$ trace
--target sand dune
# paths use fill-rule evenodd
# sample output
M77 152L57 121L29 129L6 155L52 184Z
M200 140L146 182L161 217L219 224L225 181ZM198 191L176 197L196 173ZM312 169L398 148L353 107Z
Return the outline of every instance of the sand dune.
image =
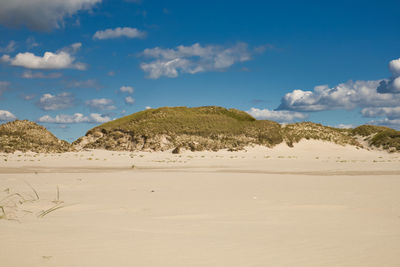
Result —
M185 152L176 155L169 152L121 152L99 151L71 152L60 154L40 154L28 153L0 154L0 203L6 213L0 221L1 265L8 266L400 266L400 232L400 154L364 150L315 141L302 141L292 149L282 144L273 149L253 147L237 152ZM43 211L50 211L42 217Z

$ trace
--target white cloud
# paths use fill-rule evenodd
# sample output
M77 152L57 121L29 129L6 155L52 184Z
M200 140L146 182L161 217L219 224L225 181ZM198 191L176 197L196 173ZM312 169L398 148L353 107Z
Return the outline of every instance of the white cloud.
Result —
M390 71L391 71L393 76L391 78L387 79L381 81L379 86L376 90L380 93L392 93L399 94L400 92L400 58L390 61L389 66Z
M394 76L390 79L371 81L349 81L330 88L326 85L316 86L313 91L295 90L285 95L282 99L281 104L278 109L283 110L308 111L317 111L339 109L345 109L349 110L358 107L366 108L375 107L395 107L400 105L400 77L400 59L390 61L389 67Z
M400 102L398 107L387 107L369 108L365 108L361 110L361 114L365 117L386 117L389 119L400 119Z
M307 115L303 113L291 111L282 110L280 111L264 109L259 109L254 107L247 111L247 113L248 113L252 116L257 119L271 120L281 122L291 122L301 120L307 119Z
M35 79L39 78L44 79L52 79L59 78L63 75L60 73L55 72L51 73L46 73L48 74L41 72L33 72L29 70L28 70L24 72L23 73L21 76L22 78L29 79Z
M30 69L64 69L68 68L72 69L85 70L87 66L83 63L79 62L75 62L75 58L71 55L74 53L81 47L81 43L75 43L68 47L62 49L54 53L52 52L45 52L43 56L37 56L32 53L28 52L22 53L18 53L13 59L8 55L3 55L1 59L4 62L6 62L13 66L18 66Z
M104 39L113 39L122 37L131 38L144 38L146 35L146 33L139 30L135 28L127 27L118 27L114 29L108 29L100 31L98 31L93 35L93 39L103 40Z
M0 81L0 97L3 93L3 92L7 90L10 84L9 82L5 81Z
M11 61L11 57L8 55L3 55L0 59L1 62L3 62L7 63Z
M390 71L391 71L394 76L400 76L400 58L398 59L397 59L390 61L389 66Z
M134 90L134 88L130 86L124 86L120 87L120 92L126 93L133 94Z
M10 112L6 110L0 110L0 121L8 121L15 120L16 118L16 116Z
M128 97L125 97L125 103L129 105L130 105L134 104L135 100L135 99L130 96L126 96Z
M16 46L16 42L12 40L8 43L8 45L4 47L0 47L0 53L11 53L11 52L15 51Z
M88 116L84 116L84 115L80 113L76 113L72 115L62 114L57 115L54 117L52 117L48 115L43 116L38 119L39 122L46 123L66 124L79 123L104 123L110 121L111 119L109 116L103 115L96 113L92 113Z
M153 58L153 61L141 63L142 70L148 73L148 78L156 79L162 76L170 77L171 78L176 77L181 73L188 73L193 74L201 72L210 71L223 70L231 66L237 62L243 62L251 59L251 54L246 43L238 43L237 45L230 47L226 47L211 45L202 47L200 44L196 43L191 46L179 46L174 49L163 49L158 47L151 49L145 49L142 54L146 57Z
M281 103L277 110L302 111L318 111L339 109L352 110L357 108L361 108L361 113L364 117L379 118L382 119L372 121L369 123L384 125L392 127L400 128L400 59L394 59L389 64L389 68L393 76L387 79L372 81L350 81L343 83L331 88L325 85L315 87L313 91L294 90L288 93L282 98Z
M339 124L333 127L343 129L349 129L357 127L352 124Z
M78 42L76 43L74 43L59 50L56 52L64 52L70 54L74 54L78 52L82 47L82 43Z
M69 93L65 92L55 95L49 94L43 94L37 103L38 106L42 109L47 111L50 110L55 110L66 109L75 105L75 99L73 95Z
M100 113L91 113L89 116L89 122L96 123L104 123L112 120L109 116L98 114Z
M369 124L373 124L378 125L385 126L399 130L400 130L400 119L391 119L385 118L383 119L370 121Z
M113 100L105 98L98 98L100 99L96 99L88 100L85 102L85 104L90 107L97 110L113 110L117 108L113 105Z
M389 93L400 93L400 75L399 77L395 77L388 79L382 80L379 85L377 89L377 92L382 94Z
M101 2L101 0L1 0L0 17L0 24L10 27L17 27L24 26L34 30L47 31L55 28L59 28L64 25L64 18L72 16L81 10L89 10L96 4Z
M340 84L332 88L324 85L315 87L313 91L294 90L283 97L281 104L278 109L281 110L308 111L317 111L339 109L345 109L349 110L358 107L370 107L397 106L400 102L400 95L392 94L382 94L377 91L377 87L381 81L351 81Z
M152 108L150 106L146 106L145 109L148 110Z

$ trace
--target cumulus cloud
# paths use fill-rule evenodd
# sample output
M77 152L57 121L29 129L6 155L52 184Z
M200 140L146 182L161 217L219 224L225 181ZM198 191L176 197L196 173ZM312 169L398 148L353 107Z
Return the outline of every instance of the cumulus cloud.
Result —
M134 90L134 88L130 86L124 86L120 87L120 92L124 93L133 94Z
M80 113L76 113L72 115L62 114L57 115L54 117L47 115L45 115L39 118L38 121L44 123L69 124L76 123L104 123L110 121L111 119L109 116L103 115L96 113L91 113L90 115L86 116Z
M394 77L390 79L386 80L382 80L379 85L377 89L377 92L382 94L387 93L400 93L400 76L398 77Z
M25 26L32 30L47 31L55 28L59 28L64 25L64 18L72 16L81 10L89 10L96 4L101 2L101 0L25 0L1 0L0 17L0 24L10 27L16 27Z
M10 83L6 81L0 81L0 96L2 95L4 91L6 91L9 87Z
M281 122L291 122L301 120L307 119L307 115L303 113L299 112L290 111L284 110L279 111L266 109L262 109L254 108L254 107L249 110L246 112L255 118L258 119L271 120Z
M11 52L15 51L16 46L16 42L12 40L8 43L8 45L4 47L0 47L0 53L11 53Z
M50 93L44 94L42 95L37 103L37 106L43 110L49 111L50 110L57 110L66 109L71 107L75 105L75 98L71 93L63 92L56 95L48 94Z
M339 109L345 109L349 110L358 107L370 107L393 106L397 106L400 102L400 95L382 94L377 91L380 81L351 81L340 84L332 88L324 85L315 87L313 91L295 90L285 95L282 99L281 104L278 108L278 110L311 111L317 111Z
M369 117L373 118L378 117L386 117L389 119L400 119L400 102L398 107L387 107L369 108L365 108L361 110L361 114L365 117Z
M128 97L125 97L125 103L129 105L130 105L134 104L135 100L135 99L130 96L126 96Z
M315 87L313 91L294 90L284 95L277 110L282 111L293 111L310 112L339 109L352 110L357 108L361 108L361 113L363 117L378 118L382 118L369 123L384 125L399 128L400 112L400 59L394 59L389 64L389 68L392 73L392 78L373 81L350 81L338 85L331 88L325 85Z
M390 60L389 67L390 70L394 76L400 76L400 57L399 59L395 59L391 61Z
M15 120L16 118L16 116L9 111L5 110L0 110L0 121L8 121Z
M117 108L113 105L113 100L105 98L100 98L98 99L94 99L86 101L85 104L90 107L97 110L113 110Z
M317 111L339 109L345 109L349 110L358 107L366 108L369 107L392 107L399 106L400 100L400 86L400 59L390 61L389 68L394 76L389 79L370 81L349 81L330 88L326 85L316 86L313 91L295 90L286 94L282 99L281 104L278 108L280 110L308 111Z
M72 69L85 70L87 66L83 63L79 62L75 62L75 58L72 54L74 53L81 47L81 43L75 43L68 47L62 49L54 53L52 52L45 52L43 56L36 56L35 54L28 52L23 53L19 53L13 58L8 55L3 55L1 58L2 61L8 63L13 66L17 66L26 68L31 69L64 69L68 68Z
M392 73L392 77L381 81L379 86L376 90L380 93L392 93L396 94L400 93L400 58L390 61L389 66L389 68Z
M146 35L146 33L135 28L127 27L118 27L114 29L109 29L97 31L93 36L93 39L103 40L106 39L112 39L124 37L132 39L133 38L144 38Z
M143 56L154 59L153 61L141 63L140 67L144 71L148 73L148 78L155 79L165 76L172 78L176 77L181 73L188 73L192 74L209 71L223 70L231 66L237 62L243 62L251 59L251 54L246 43L239 43L231 47L225 47L214 45L202 46L196 43L191 46L179 46L174 49L163 49L158 47L150 49L145 49L142 54Z
M35 72L28 70L24 72L23 72L21 76L22 78L29 79L52 79L59 78L63 75L60 73L55 72L51 73Z

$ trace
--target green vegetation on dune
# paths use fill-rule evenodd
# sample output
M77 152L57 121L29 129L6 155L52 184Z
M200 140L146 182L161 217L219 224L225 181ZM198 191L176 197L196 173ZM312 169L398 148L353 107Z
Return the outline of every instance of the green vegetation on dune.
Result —
M342 145L348 144L350 145L361 146L353 137L349 135L349 130L330 127L315 123L309 122L299 122L301 123L287 124L283 129L283 135L286 142L289 146L293 146L293 144L298 142L303 139L309 140L310 139L327 141Z
M96 130L99 128L107 130L119 129L127 131L132 131L139 134L151 135L162 134L188 134L209 135L210 133L217 134L237 134L242 132L245 127L256 120L245 112L233 109L227 109L219 107L201 107L197 108L177 107L162 107L164 108L152 109L143 111L129 115L113 121L108 122L93 129Z
M389 129L380 132L373 136L370 140L370 145L372 145L376 147L380 147L386 150L388 150L392 152L396 151L400 151L400 131L398 131L388 128Z
M173 149L176 153L186 148L193 151L229 149L233 151L242 149L248 145L260 145L272 147L283 142L291 146L305 139L321 140L342 145L350 145L369 148L373 147L390 151L400 151L400 132L386 127L365 125L352 129L340 129L309 122L295 123L284 125L268 120L257 120L244 111L213 106L191 108L185 107L166 107L141 111L100 125L90 130L82 137L71 144L58 139L45 128L30 121L16 121L0 125L0 152L28 151L41 152L61 152L84 149L99 149L133 151L155 151Z
M393 152L396 151L400 151L400 132L390 128L381 126L369 125L363 125L358 127L351 130L352 136L362 136L366 142L367 141L370 146L372 146Z
M314 139L332 142L343 145L347 144L361 146L351 135L349 130L339 129L324 126L319 124L308 122L290 124L283 127L276 122L265 120L257 120L245 112L238 110L212 106L194 108L180 107L166 107L142 111L101 125L92 129L84 136L73 143L80 148L101 148L115 150L164 150L178 147L193 150L242 149L245 145L257 144L271 147L285 141L290 146L304 139Z
M205 107L188 108L186 107L166 107L142 111L101 125L90 130L87 135L93 135L100 136L93 142L85 146L88 147L99 147L109 149L111 143L118 148L126 148L125 144L120 143L125 140L131 142L135 142L139 145L132 145L129 149L140 149L140 147L151 149L167 149L178 146L187 148L193 150L203 150L207 149L216 150L224 148L233 149L239 149L248 144L254 143L272 146L282 142L281 127L278 123L271 121L258 121L245 112L234 109L226 109L221 107L209 106ZM159 147L157 143L163 136L166 140L164 147ZM120 138L121 142L113 142Z
M104 124L92 129L84 136L73 143L78 148L100 148L114 150L163 150L177 148L175 152L183 148L195 151L199 150L240 149L247 145L257 144L271 147L285 141L290 147L304 139L310 139L326 141L342 145L351 145L363 147L359 140L359 136L368 141L368 145L392 151L399 151L399 141L398 132L389 128L379 126L365 125L352 129L341 129L324 126L320 124L309 122L294 123L283 126L275 122L266 120L257 120L245 112L239 110L213 106L191 108L185 107L166 107L142 111Z
M368 136L382 132L386 130L392 130L392 129L385 127L381 126L369 125L361 125L351 130L352 135L367 136Z
M5 152L10 153L18 150L24 152L28 151L39 152L64 152L72 150L72 146L66 141L60 140L51 133L44 127L30 121L24 120L18 120L0 125L0 152Z

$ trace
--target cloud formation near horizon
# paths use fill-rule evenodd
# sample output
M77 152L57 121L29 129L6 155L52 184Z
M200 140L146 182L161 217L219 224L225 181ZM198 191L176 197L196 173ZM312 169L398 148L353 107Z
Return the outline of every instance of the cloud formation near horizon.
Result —
M22 26L25 26L33 30L48 31L54 28L61 28L64 24L64 18L72 16L81 10L89 10L96 4L101 2L101 0L22 0L1 0L0 17L0 24L14 28Z
M110 121L111 119L110 117L96 113L91 113L90 115L86 116L80 113L76 113L72 115L62 114L57 115L54 117L52 117L48 115L45 115L39 118L38 121L44 123L68 124L79 123L104 123Z
M106 39L112 39L119 38L123 37L132 39L133 38L144 38L146 35L146 33L135 28L127 27L118 27L114 29L109 29L97 31L93 36L93 39L103 40Z
M305 119L309 116L308 115L300 112L281 110L277 111L277 110L262 109L254 108L254 107L249 110L246 112L255 118L258 119L267 120L271 120L279 122L292 122Z
M390 125L391 127L400 128L400 59L396 59L389 62L389 68L392 73L392 78L373 81L349 81L338 85L331 88L326 85L317 86L311 91L306 91L297 89L284 95L277 110L282 111L311 112L340 109L351 110L358 108L362 108L361 113L363 117L377 118L381 117L381 119L371 121L371 123L386 125Z
M214 45L201 46L198 42L190 46L185 46L181 45L173 49L163 49L158 47L150 49L145 49L142 54L145 57L154 59L152 61L141 63L140 67L144 72L148 73L148 78L157 79L163 76L171 78L177 77L182 73L186 73L193 74L201 72L223 70L228 68L238 62L244 62L251 59L251 54L246 43L239 43L231 47L226 47Z
M8 121L15 120L16 118L16 116L9 111L5 110L0 110L0 121Z

